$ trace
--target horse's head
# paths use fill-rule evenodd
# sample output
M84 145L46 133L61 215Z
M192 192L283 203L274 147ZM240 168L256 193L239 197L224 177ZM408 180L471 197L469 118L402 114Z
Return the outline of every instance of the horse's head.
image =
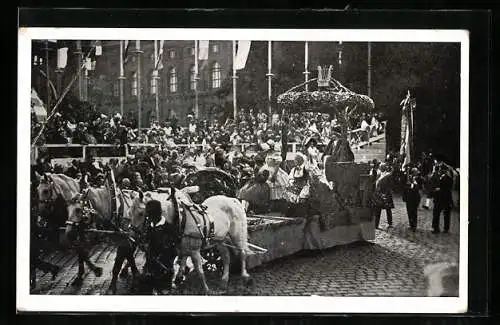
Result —
M38 205L39 211L42 216L48 216L52 212L54 208L54 204L58 196L57 191L56 193L55 185L52 179L46 174L45 174L39 178L39 184L37 188L38 198Z
M91 221L91 211L89 211L85 205L86 195L87 197L87 192L83 193L78 193L73 196L67 206L68 218L66 222L66 228L65 233L67 237L72 234L75 229L82 224L89 224Z

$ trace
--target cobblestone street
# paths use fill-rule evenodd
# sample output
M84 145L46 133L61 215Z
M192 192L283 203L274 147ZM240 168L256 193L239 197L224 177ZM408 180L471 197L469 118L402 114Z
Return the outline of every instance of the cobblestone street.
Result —
M247 288L238 276L231 276L228 290L224 293L218 289L219 279L214 276L208 276L209 285L215 294L240 295L314 295L337 296L426 296L426 286L423 270L426 265L443 262L457 263L459 254L459 220L458 211L452 211L450 234L431 234L432 210L419 209L418 230L414 233L409 230L405 207L400 197L394 196L395 207L393 211L394 227L387 230L385 212L382 212L380 230L376 230L376 240L370 243L356 243L312 253L302 253L271 262L250 270L255 283ZM110 280L115 253L115 249L111 244L97 246L93 250L93 260L104 268L103 276L97 279L92 273L88 273L81 288L73 288L70 284L77 272L77 263L75 258L67 255L54 255L50 258L63 268L56 280L52 281L49 274L38 273L38 288L32 293L49 294L105 294ZM164 292L164 294L199 294L201 288L196 274L191 274L181 290L174 292ZM130 279L118 279L118 294L129 294ZM138 264L142 265L143 257L138 255Z

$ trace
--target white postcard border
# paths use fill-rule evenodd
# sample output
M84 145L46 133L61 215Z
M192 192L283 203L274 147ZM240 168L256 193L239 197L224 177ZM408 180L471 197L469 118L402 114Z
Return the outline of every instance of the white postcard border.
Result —
M468 170L469 114L469 32L462 30L335 30L281 29L181 29L41 28L20 28L18 35L18 126L17 139L18 143L17 206L17 256L16 303L18 311L45 312L173 312L177 313L210 312L278 313L462 313L467 311L468 241ZM198 296L73 296L31 295L29 286L30 190L30 111L26 107L30 107L31 61L31 40L36 39L87 39L116 40L123 39L123 34L131 39L150 40L157 39L180 40L195 40L202 34L204 39L217 40L327 41L390 42L461 42L461 88L460 181L460 214L459 297L369 297L296 297Z

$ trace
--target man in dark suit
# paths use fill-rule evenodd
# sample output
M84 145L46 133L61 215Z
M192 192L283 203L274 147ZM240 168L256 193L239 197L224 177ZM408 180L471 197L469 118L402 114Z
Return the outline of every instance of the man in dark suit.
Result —
M437 178L437 182L436 186L433 191L434 206L433 210L432 233L440 233L440 218L441 212L443 212L444 218L444 227L443 232L448 233L450 226L450 218L452 203L452 190L453 180L449 172L446 168L442 163L438 163L436 167Z

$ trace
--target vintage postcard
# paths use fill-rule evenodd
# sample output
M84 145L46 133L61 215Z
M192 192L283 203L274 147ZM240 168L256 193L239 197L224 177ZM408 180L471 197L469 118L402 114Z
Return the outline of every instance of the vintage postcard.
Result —
M18 75L17 311L110 312L377 313L461 313L467 311L469 34L462 30L154 29L23 28L19 30Z

